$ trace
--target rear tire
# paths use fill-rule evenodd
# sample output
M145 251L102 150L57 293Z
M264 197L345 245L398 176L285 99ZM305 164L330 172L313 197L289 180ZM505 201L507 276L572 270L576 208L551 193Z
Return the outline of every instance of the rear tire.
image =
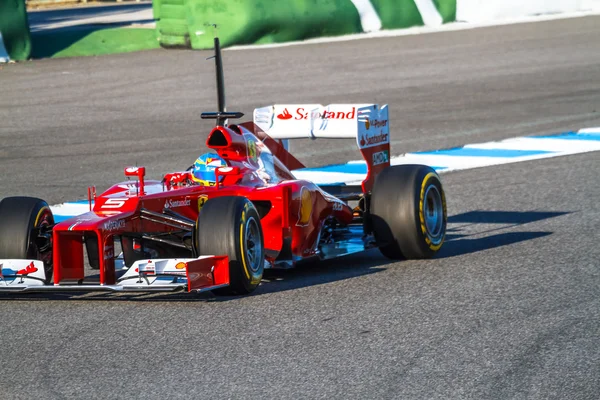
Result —
M203 206L199 214L196 226L195 238L197 254L202 255L228 255L229 261L230 287L214 290L214 294L225 295L238 295L249 294L260 284L264 271L264 243L262 229L259 215L252 202L243 197L231 196L224 196L208 200Z
M446 201L442 185L438 175L432 168L424 165L400 165L387 168L376 177L371 196L370 205L370 212L372 225L376 240L382 253L387 257L393 259L422 259L431 258L441 247L445 238L447 220Z
M40 236L35 232L41 227L54 225L53 215L47 203L41 199L29 197L8 197L0 201L0 259L33 259L43 261L47 284L51 282L53 271L51 230L47 236Z

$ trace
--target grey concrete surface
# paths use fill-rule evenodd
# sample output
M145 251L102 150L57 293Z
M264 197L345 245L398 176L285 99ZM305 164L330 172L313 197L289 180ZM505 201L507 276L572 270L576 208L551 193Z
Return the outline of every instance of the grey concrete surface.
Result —
M0 296L1 399L241 398L554 399L598 399L600 392L600 279L598 153L581 155L444 174L450 217L448 240L439 257L430 261L389 262L375 251L269 276L253 296L234 298L171 296L73 295ZM437 34L254 51L230 51L225 54L229 109L251 113L253 107L278 102L388 102L391 107L394 153L440 148L527 134L547 133L600 125L600 41L600 18L595 17ZM210 125L199 119L200 111L214 109L213 71L206 52L155 51L142 53L80 59L47 60L4 66L0 72L0 197L16 194L38 195L52 203L84 196L87 183L102 188L120 178L125 164L148 165L151 177L189 165L202 150ZM294 146L300 158L315 166L359 157L352 144L306 141Z

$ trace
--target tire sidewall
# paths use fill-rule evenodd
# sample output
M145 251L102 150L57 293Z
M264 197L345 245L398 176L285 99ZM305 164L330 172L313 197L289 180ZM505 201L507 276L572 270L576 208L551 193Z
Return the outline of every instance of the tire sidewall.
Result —
M442 246L445 235L447 220L446 203L444 191L438 174L430 167L423 165L399 165L386 168L377 177L371 195L371 224L381 252L387 257L394 259L419 259L432 257ZM439 237L435 238L430 235L425 222L426 202L426 193L433 185L441 197L442 219Z
M230 285L226 288L214 290L213 293L226 295L233 294L247 294L251 292L260 284L264 271L264 236L259 215L251 201L244 197L234 196L223 196L210 199L204 204L198 216L195 235L196 251L197 255L226 255L229 259L229 271ZM254 233L260 236L255 241L259 253L255 255L256 267L252 269L247 252L247 240L248 227L254 225Z
M415 181L415 222L420 239L419 243L424 251L432 255L440 249L444 243L447 221L447 210L445 194L443 190L441 182L437 173L432 168L430 172L424 169L420 170ZM441 198L443 215L441 224L441 231L442 233L440 237L433 237L428 230L425 221L425 195L429 186L434 186L437 190Z
M50 283L53 273L53 268L52 249L45 253L46 259L42 259L36 240L32 233L35 229L45 225L50 226L54 224L54 220L52 212L50 208L46 202L40 199L28 197L4 198L0 203L0 224L6 225L0 228L0 240L7 240L6 235L9 235L11 253L0 255L3 257L40 260L44 262L44 266L46 283ZM10 220L6 223L6 219ZM8 228L10 232L6 231Z
M259 250L260 252L259 259L264 260L264 240L263 234L260 228L260 219L257 211L250 201L245 201L238 212L238 217L235 222L240 239L236 241L237 254L236 261L240 263L240 271L242 276L237 277L244 285L248 291L254 290L259 284L262 279L264 271L264 261L259 261L257 268L251 268L246 245L247 234L249 225L254 224L259 228L257 232L260 236L260 243Z

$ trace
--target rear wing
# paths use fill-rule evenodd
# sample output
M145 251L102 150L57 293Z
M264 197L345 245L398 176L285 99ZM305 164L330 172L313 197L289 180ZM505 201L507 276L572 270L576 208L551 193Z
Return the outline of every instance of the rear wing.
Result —
M325 106L318 104L284 104L264 107L253 110L254 123L271 138L283 140L300 138L355 139L358 147L367 165L368 173L362 184L362 189L364 193L370 192L376 175L390 165L390 142L388 109L387 105L380 106L375 104L332 104ZM283 144L287 148L287 143Z

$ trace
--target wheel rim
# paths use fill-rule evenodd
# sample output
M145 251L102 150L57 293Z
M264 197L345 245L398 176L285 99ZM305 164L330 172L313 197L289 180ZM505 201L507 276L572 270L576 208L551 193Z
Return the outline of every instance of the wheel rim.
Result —
M424 209L423 211L426 230L428 235L433 243L434 244L438 244L443 239L444 213L442 196L436 185L429 185L426 190L424 197Z
M253 273L259 272L262 261L261 234L259 228L258 223L254 217L250 217L246 222L245 231L245 242L244 244L247 262L250 269Z

